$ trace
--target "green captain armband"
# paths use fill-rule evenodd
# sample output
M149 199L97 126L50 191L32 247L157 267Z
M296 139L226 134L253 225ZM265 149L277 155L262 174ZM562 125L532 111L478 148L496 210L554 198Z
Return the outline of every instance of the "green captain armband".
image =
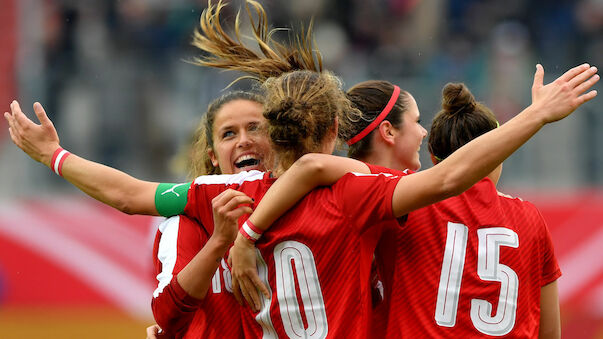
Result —
M171 183L160 183L156 189L155 198L155 206L159 214L167 217L182 214L187 203L187 195L191 182L186 183L181 183L177 184Z

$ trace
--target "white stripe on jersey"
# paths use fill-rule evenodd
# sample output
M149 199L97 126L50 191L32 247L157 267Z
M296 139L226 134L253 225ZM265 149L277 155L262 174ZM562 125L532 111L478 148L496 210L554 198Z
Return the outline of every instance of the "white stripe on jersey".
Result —
M256 170L251 171L245 171L235 174L208 175L197 177L194 181L194 185L201 185L205 184L209 185L216 184L223 184L227 186L233 184L242 184L243 182L260 180L264 177L264 173Z
M162 234L159 244L157 256L162 264L162 271L157 276L158 286L153 293L153 297L156 298L171 281L173 277L173 271L176 263L177 255L177 246L179 226L180 216L174 216L165 220L158 226L159 230Z
M364 176L371 176L375 177L381 175L388 177L396 177L396 176L390 173L373 173L375 174L369 173L365 173L353 172L349 172L355 176L361 177Z

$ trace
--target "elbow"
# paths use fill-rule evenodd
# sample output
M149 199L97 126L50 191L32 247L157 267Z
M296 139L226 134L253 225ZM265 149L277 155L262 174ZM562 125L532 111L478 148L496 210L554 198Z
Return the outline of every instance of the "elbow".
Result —
M135 208L131 202L124 200L120 200L115 202L112 207L126 214L131 215L137 214Z
M115 194L115 198L111 199L112 203L110 205L116 209L126 214L130 215L141 214L145 214L141 207L137 197L134 192L130 192L120 191Z

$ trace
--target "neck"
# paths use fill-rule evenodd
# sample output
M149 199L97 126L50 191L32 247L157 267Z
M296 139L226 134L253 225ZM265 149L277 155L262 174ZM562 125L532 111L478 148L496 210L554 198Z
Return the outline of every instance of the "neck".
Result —
M494 185L497 186L501 174L500 171L499 172L497 168L497 170L495 170L488 175L487 174L487 178L488 178L493 181Z
M364 162L379 166L395 169L395 165L390 157L386 154L384 154L380 152L374 152L359 160Z

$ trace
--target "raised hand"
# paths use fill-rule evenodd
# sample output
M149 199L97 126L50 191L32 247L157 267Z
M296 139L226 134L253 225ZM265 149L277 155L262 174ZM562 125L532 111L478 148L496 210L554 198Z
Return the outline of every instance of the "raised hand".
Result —
M597 94L597 90L592 90L586 93L584 93L601 79L597 73L597 68L588 64L583 64L569 70L550 84L543 85L544 71L543 66L538 63L532 88L532 103L531 107L538 109L543 115L544 123L548 123L560 120L572 113L577 107L594 98Z
M14 100L10 105L11 113L5 112L4 116L8 122L10 135L13 142L33 159L50 167L50 163L53 153L59 146L59 138L52 122L47 116L41 104L37 102L33 105L34 110L41 124L39 125L28 118L22 111L18 102Z

